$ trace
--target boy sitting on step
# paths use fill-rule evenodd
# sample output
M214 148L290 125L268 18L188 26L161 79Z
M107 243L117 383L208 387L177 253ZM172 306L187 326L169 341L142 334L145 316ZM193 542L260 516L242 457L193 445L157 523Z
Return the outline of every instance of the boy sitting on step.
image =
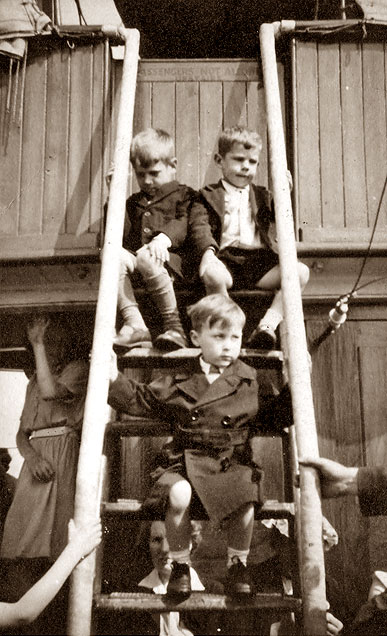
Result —
M207 295L188 309L192 325L191 340L201 351L197 357L187 361L186 366L156 379L149 384L138 383L117 372L116 362L112 367L108 402L116 411L159 418L170 423L173 439L162 448L158 466L152 475L155 482L145 507L156 518L164 518L173 566L167 593L176 596L186 596L191 592L189 568L191 528L191 513L202 519L204 509L211 520L223 523L228 537L227 561L228 571L226 590L231 596L249 596L255 591L246 564L252 536L254 519L254 503L262 504L261 483L262 470L252 460L251 437L257 430L278 432L292 423L290 395L286 386L278 396L265 370L257 371L239 360L245 316L242 310L232 299L222 294Z
M134 194L127 199L125 226L119 279L118 306L124 323L114 341L116 346L130 348L136 346L151 346L151 336L138 307L133 290L132 282L143 285L154 303L161 319L161 332L156 338L154 344L157 348L165 351L186 347L187 343L179 316L173 284L173 279L182 278L182 266L183 244L186 238L188 213L194 193L192 189L175 181L176 161L173 138L163 130L150 128L139 133L131 140L130 159L141 191Z
M205 286L207 293L220 293L227 294L229 289L250 289L275 290L274 300L247 342L248 347L262 349L273 349L276 344L276 329L283 318L280 269L276 241L273 204L270 193L263 187L252 183L258 166L262 143L259 134L246 128L236 126L222 131L218 141L218 151L213 158L223 173L219 183L205 186L200 192L200 200L193 207L190 220L190 235L200 258L199 275ZM309 269L304 263L298 263L298 271L301 289L305 287L309 277Z

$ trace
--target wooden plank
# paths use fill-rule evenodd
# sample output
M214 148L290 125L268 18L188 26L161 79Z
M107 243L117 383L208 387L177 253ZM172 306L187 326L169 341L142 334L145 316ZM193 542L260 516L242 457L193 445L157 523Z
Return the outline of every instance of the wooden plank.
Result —
M104 135L103 127L104 123L104 98L103 100L105 55L104 46L101 42L99 45L94 45L92 49L93 74L92 75L92 102L91 141L90 176L91 183L90 186L90 215L88 221L88 226L85 231L93 230L95 232L100 231L101 221L103 217L103 192L104 188L103 183L104 179L103 170L103 157L104 147L103 143Z
M218 81L257 81L259 72L256 60L246 59L225 59L199 59L193 60L187 59L165 60L161 59L157 60L142 60L139 64L138 82L170 82L207 81L211 82Z
M89 225L89 219L90 201L89 197L90 185L91 129L92 95L92 46L86 47L77 47L71 51L71 77L70 81L69 128L68 182L66 218L66 233L73 234L81 234L87 232Z
M299 214L299 240L303 240L303 230L309 226L314 228L321 226L321 203L320 180L318 100L318 92L317 79L318 75L316 42L296 42L296 111L298 139L298 169L299 181L298 186L299 200L298 204Z
M247 122L246 101L247 101L246 86L246 82L223 82L223 107L224 111L223 118L223 124L225 128L237 125L246 126Z
M340 63L341 81L342 121L343 139L344 185L345 209L345 225L348 229L367 227L367 208L365 174L363 105L362 96L362 53L361 44L348 42L340 44L341 65Z
M175 92L175 84L172 82L164 82L162 83L154 83L152 89L152 126L155 128L160 128L168 132L175 140L175 121L176 115Z
M16 236L18 231L18 227L20 207L20 160L21 150L22 128L18 128L19 109L16 113L17 122L12 122L12 103L15 86L15 76L12 77L13 92L9 85L9 73L3 72L0 75L0 145L1 159L0 182L0 236ZM10 106L9 112L7 112L7 106L8 102ZM20 89L20 75L19 77L19 91Z
M196 189L202 185L199 181L199 82L181 82L176 85L176 154L178 162L177 173L177 178L181 183L185 183Z
M68 140L69 108L69 70L70 50L67 46L50 52L47 61L47 105L45 151L45 162L43 204L43 232L49 234L65 232L65 217L66 209Z
M217 150L217 141L223 126L222 85L220 82L206 82L201 84L200 89L199 123L200 135L200 182L202 185L214 182L220 178L220 173L213 160L214 155Z
M152 123L152 86L150 82L137 82L134 114L133 131L134 135L147 128L151 127ZM130 167L130 174L129 179L131 187L130 193L137 192L139 189L135 175L131 166Z
M262 83L256 82L247 82L247 126L252 129L257 131L260 135L262 140L262 149L259 160L259 164L254 182L262 186L268 187L268 147L267 132L266 113L264 93Z
M365 153L367 205L368 209L368 223L371 227L376 215L386 176L387 154L387 111L386 104L387 96L385 78L385 45L381 42L367 42L363 47L363 86ZM377 234L384 235L387 222L387 198L385 198L378 221Z
M337 44L318 43L319 119L320 135L321 171L321 188L322 224L324 228L344 228L343 174L343 156L341 126L341 104L340 91L339 52Z
M362 465L362 439L361 378L359 372L358 361L359 323L349 320L335 335L324 342L313 356L312 381L316 419L318 430L320 455L336 460L348 466ZM361 516L357 501L350 498L341 501L333 500L325 501L323 506L324 514L337 531L340 539L339 544L327 557L327 572L335 578L346 596L350 597L354 607L360 606L367 594L369 584L368 521ZM326 326L326 322L308 321L307 326L308 339L312 340L320 334Z
M25 83L24 108L24 116L22 142L20 201L19 234L24 235L33 234L38 235L42 232L44 163L44 149L46 120L45 116L46 98L47 58L42 56L38 58L33 58L27 68Z

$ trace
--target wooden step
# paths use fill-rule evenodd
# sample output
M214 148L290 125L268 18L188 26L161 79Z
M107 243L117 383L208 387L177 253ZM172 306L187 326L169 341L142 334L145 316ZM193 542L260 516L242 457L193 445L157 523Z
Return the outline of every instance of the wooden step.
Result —
M98 609L117 611L150 611L155 612L178 611L191 611L195 612L206 611L216 611L223 610L232 611L254 609L276 609L284 612L300 610L302 603L300 598L274 593L259 593L248 599L237 600L224 595L201 592L192 592L189 598L178 603L174 603L166 595L139 593L129 593L116 592L109 594L97 594L94 598L94 605Z
M196 348L186 348L165 353L152 348L139 348L130 349L131 350L118 356L120 366L124 367L147 368L171 368L175 369L196 357L200 355L200 349ZM256 368L265 368L280 369L283 361L283 355L281 351L277 350L268 351L249 349L242 349L239 357L244 362Z
M112 517L116 517L129 518L135 520L139 520L150 517L145 517L142 506L144 502L134 499L120 499L113 502L105 501L101 503L101 515ZM276 518L279 519L289 519L294 517L294 503L290 502L280 502L276 500L267 500L262 507L256 507L255 512L255 520Z

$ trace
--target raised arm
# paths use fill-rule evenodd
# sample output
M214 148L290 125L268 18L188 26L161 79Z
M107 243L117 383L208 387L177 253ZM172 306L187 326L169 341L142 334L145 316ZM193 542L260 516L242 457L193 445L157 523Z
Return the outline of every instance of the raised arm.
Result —
M33 622L52 600L56 595L81 558L90 553L101 542L101 522L99 521L77 528L72 520L69 524L69 541L66 547L56 561L44 576L16 603L0 603L0 628L17 626Z

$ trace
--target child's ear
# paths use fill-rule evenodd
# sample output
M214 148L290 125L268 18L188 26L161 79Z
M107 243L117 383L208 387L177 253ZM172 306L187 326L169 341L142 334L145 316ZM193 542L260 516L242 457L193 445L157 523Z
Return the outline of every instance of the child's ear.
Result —
M219 166L221 166L222 158L222 157L219 153L215 153L214 155L214 159L215 163Z
M177 159L178 158L174 157L170 159L170 165L174 168L176 169L177 165Z
M199 347L198 335L196 331L195 330L191 330L190 333L190 338L192 342L195 347Z

